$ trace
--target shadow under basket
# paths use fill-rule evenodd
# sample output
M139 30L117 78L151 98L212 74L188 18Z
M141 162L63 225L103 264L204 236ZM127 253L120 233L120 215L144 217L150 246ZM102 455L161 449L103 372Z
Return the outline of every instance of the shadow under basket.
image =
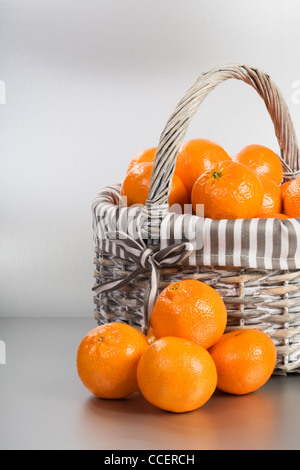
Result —
M250 328L256 328L268 334L274 342L277 350L277 361L274 374L300 373L300 219L209 220L190 214L174 214L169 211L168 198L177 155L190 121L207 94L220 83L231 78L242 80L252 86L264 100L274 125L284 171L284 182L299 176L300 160L296 136L286 104L280 92L267 74L249 66L238 64L231 64L211 71L201 75L179 103L167 123L160 138L155 158L148 199L145 206L123 207L120 200L120 184L108 186L99 193L93 202L93 226L95 242L95 283L94 287L95 317L99 325L109 322L121 321L147 332L155 299L164 288L173 282L188 279L199 280L213 287L222 296L227 308L228 318L226 331ZM202 243L198 242L200 232Z

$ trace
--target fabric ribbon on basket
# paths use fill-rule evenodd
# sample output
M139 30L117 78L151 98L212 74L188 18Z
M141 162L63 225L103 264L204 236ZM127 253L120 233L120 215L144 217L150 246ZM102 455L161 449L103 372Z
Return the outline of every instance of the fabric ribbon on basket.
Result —
M177 214L169 212L161 222L159 237L157 242L162 250L176 244L187 243L191 244L193 248L190 255L182 259L184 265L189 266L239 267L246 269L287 270L300 269L300 218L283 220L270 218L262 219L213 220L196 216L191 214ZM113 238L119 238L118 233L123 232L136 240L139 228L143 226L144 216L139 206L123 207L118 204L120 192L120 183L102 189L95 199L92 207L93 219L93 226L95 241L103 251L117 257L128 259L127 246L114 243L107 237L107 233L111 233Z
M144 301L144 314L145 322L144 329L147 330L147 326L155 303L159 285L160 273L160 268L174 266L190 255L194 248L192 244L187 242L176 243L162 249L158 249L148 247L140 234L136 240L125 232L110 232L105 235L111 242L123 248L126 252L128 259L138 265L139 267L124 278L105 282L99 285L95 286L92 290L95 294L99 294L119 289L141 274L146 272L150 272L149 282Z

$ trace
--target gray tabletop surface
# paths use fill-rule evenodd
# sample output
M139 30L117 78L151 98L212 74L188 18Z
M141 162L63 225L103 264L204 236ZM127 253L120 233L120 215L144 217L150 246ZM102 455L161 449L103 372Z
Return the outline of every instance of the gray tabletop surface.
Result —
M12 319L0 318L0 338L6 349L6 364L0 364L0 450L101 450L237 450L241 449L290 450L300 449L300 375L274 376L259 390L254 393L240 397L228 395L217 391L203 407L190 413L174 414L156 408L147 402L137 393L125 399L114 401L98 399L90 395L78 378L76 368L76 352L81 339L89 331L97 326L93 318L44 318Z

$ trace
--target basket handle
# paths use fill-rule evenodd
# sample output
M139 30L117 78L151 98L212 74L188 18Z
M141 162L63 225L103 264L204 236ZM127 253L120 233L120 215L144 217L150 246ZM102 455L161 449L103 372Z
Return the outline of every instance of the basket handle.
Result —
M300 155L296 135L286 103L279 89L271 80L268 74L257 69L243 64L230 64L220 68L216 68L199 76L196 81L187 91L170 117L161 135L154 162L149 192L145 207L150 224L159 227L158 216L160 220L168 213L168 200L179 147L182 143L190 122L205 97L221 83L232 78L241 80L253 87L264 101L274 125L276 135L280 149L280 157L283 165L285 181L300 175Z

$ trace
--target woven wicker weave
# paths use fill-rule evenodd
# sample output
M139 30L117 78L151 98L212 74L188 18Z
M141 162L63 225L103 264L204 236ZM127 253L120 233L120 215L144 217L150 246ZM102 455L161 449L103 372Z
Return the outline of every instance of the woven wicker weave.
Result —
M198 279L214 287L224 299L228 313L227 331L245 328L257 328L267 333L275 341L278 357L274 374L285 374L293 372L300 372L300 269L271 269L219 266L192 265L178 263L170 266L158 268L159 274L156 289L157 294L170 283L182 279ZM239 79L252 86L262 98L273 122L278 142L286 181L299 176L300 156L295 133L286 104L280 92L267 74L252 67L238 64L233 64L213 70L200 76L179 103L162 132L155 159L148 199L145 206L141 210L141 229L148 246L154 245L158 249L160 227L169 210L167 202L179 147L183 140L190 122L204 98L220 83L231 78ZM148 317L145 313L145 300L149 292L150 268L141 269L140 264L112 249L106 249L107 245L95 235L96 246L95 267L95 290L105 283L125 281L122 285L96 294L94 298L95 304L95 318L99 324L114 321L123 321L137 327L147 328ZM115 206L118 202L117 191L114 191L104 207ZM139 269L139 275L132 274Z

